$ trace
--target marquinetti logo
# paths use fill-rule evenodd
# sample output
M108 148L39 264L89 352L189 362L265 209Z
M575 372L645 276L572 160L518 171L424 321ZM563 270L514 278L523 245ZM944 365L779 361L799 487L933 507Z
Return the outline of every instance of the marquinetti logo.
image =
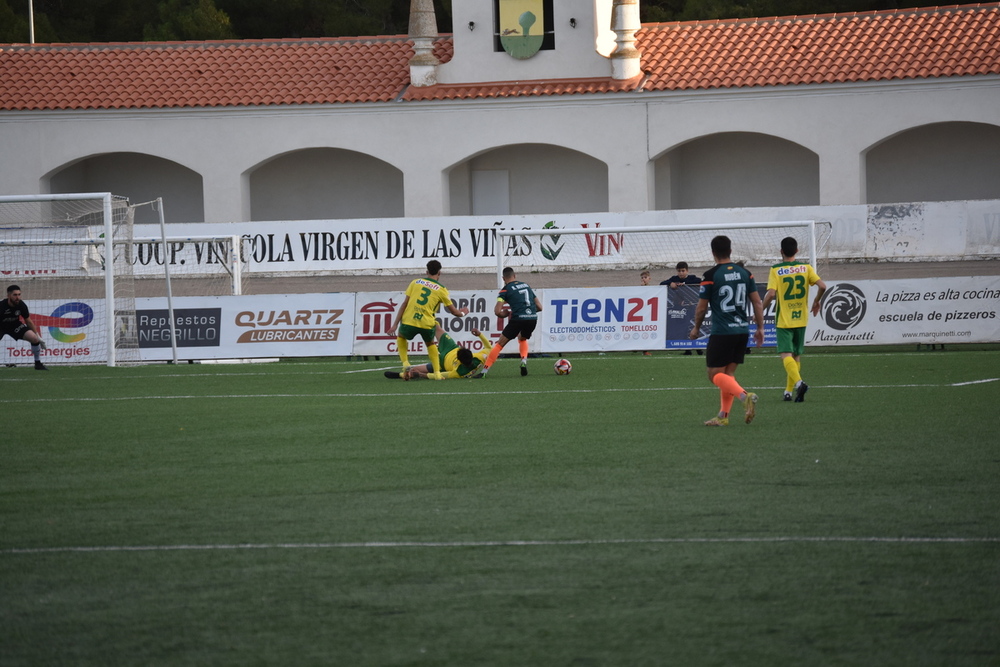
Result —
M854 285L846 283L839 283L832 288L824 295L823 302L824 312L823 316L826 323L832 330L844 331L852 328L863 322L867 309L867 300L862 290Z

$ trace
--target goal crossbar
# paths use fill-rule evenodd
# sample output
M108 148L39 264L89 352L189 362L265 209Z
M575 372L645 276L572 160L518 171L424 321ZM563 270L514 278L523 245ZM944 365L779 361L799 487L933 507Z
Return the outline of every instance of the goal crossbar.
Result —
M669 234L691 232L706 234L723 233L734 230L791 229L805 230L806 238L801 239L800 257L809 258L814 265L818 262L820 255L816 227L820 225L830 228L830 222L811 220L797 220L795 221L770 221L734 223L640 226L616 227L560 228L497 229L497 239L519 237L551 237L588 235ZM506 253L506 244L498 242L497 263L497 275L498 287L503 285L502 272L505 265L512 257ZM562 267L554 265L547 270L588 270L594 268L581 258L575 265ZM776 257L779 247L776 241L773 246ZM661 261L650 258L650 263Z

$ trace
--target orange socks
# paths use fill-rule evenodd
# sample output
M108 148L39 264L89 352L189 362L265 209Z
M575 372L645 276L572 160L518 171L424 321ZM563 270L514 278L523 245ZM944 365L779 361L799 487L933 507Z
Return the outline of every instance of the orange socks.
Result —
M493 365L497 359L503 347L496 343L495 343L492 348L484 363L485 368L489 369Z
M520 357L523 361L528 357L529 349L529 344L527 340L519 340L519 349Z
M732 406L734 398L747 393L733 376L722 373L718 373L712 378L712 382L720 389L720 409L722 413L728 414Z

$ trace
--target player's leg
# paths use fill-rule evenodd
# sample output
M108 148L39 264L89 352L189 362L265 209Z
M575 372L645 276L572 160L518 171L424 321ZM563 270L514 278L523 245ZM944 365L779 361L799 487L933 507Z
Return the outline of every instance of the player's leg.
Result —
M403 379L426 379L428 375L434 371L432 364L428 363L429 364L422 364L411 367L408 374L406 373L403 374Z
M527 366L527 360L529 352L529 339L535 328L538 320L529 320L521 322L521 330L518 336L520 363L520 374L525 377L528 373Z
M400 324L397 334L397 349L400 359L403 371L407 370L410 365L408 357L408 345L410 340L420 331L411 325Z
M794 329L792 357L796 367L796 372L798 379L794 387L795 391L794 402L803 402L805 395L809 388L801 376L801 356L804 350L805 336L805 327Z
M729 336L713 335L709 337L706 352L706 363L708 379L710 383L718 387L720 391L720 408L717 416L705 422L705 426L728 426L728 414L732 404L733 397L732 392L723 387L728 382L722 377L728 377L726 371L730 364L731 348L728 340Z
M40 337L25 324L22 323L13 333L12 337L18 340L26 340L31 346L35 370L48 370L46 366L41 362L40 353L44 345Z
M744 403L746 412L745 420L748 424L755 418L756 395L745 390L735 378L736 369L744 360L748 335L732 335L730 336L711 336L706 354L707 363L711 364L708 371L710 380L720 391L720 411L718 419L727 421L734 397ZM717 338L713 346L712 338Z
M782 328L776 328L777 347L786 375L786 385L783 396L783 400L787 401L791 401L796 382L801 380L799 374L798 367L793 358L793 335L794 329Z
M509 320L502 331L499 339L493 346L484 362L484 368L480 376L485 375L496 361L505 345L519 334L519 328L513 322L513 320Z
M434 373L441 373L441 362L439 356L439 351L435 336L435 329L421 329L420 333L424 341L430 361Z

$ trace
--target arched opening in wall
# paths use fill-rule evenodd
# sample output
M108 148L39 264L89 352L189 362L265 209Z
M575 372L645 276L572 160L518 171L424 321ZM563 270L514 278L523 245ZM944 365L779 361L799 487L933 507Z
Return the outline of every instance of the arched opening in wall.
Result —
M1000 199L1000 126L968 122L947 122L927 125L903 131L870 148L866 153L867 203L883 203L988 199Z
M655 210L709 208L806 206L819 204L819 159L817 154L791 141L759 133L729 132L697 138L669 150L654 161Z
M574 150L545 144L520 144L496 148L477 155L453 167L449 173L450 211L452 215L516 215L603 212L608 211L608 169L606 163Z
M42 180L47 180L50 194L96 192L107 192L126 197L133 203L140 203L162 198L165 221L172 223L204 222L204 204L203 181L201 175L173 161L145 154L121 152L91 156L53 170ZM159 224L159 214L149 206L136 209L135 224Z
M354 151L330 148L310 148L283 154L249 170L251 220L310 220L402 217L404 213L403 173L380 159Z

